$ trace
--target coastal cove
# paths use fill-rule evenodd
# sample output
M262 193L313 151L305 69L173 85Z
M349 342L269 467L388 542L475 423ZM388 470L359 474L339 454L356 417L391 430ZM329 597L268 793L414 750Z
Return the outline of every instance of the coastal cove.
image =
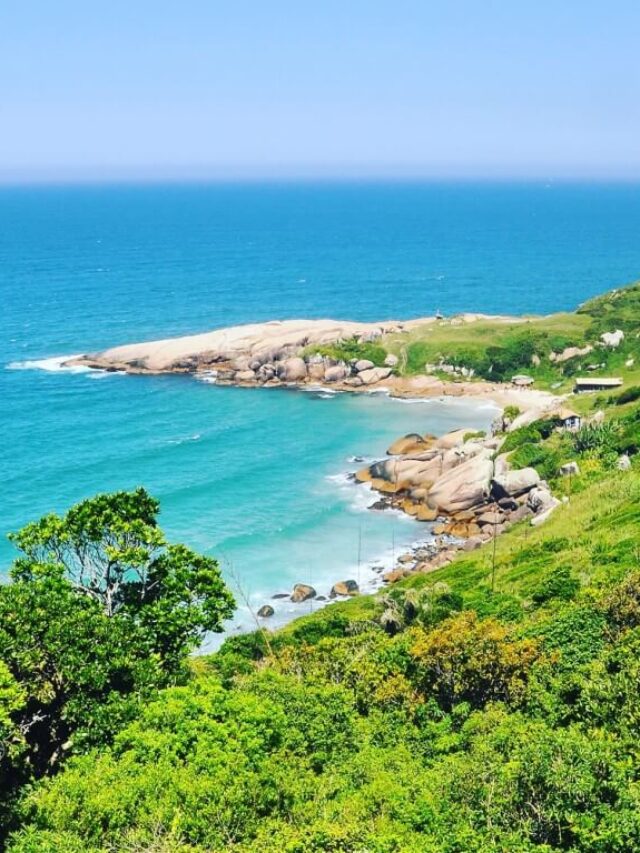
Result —
M312 583L325 596L334 582L349 577L358 578L364 591L381 578L370 567L390 564L417 539L429 538L425 526L397 512L369 512L376 495L348 480L348 473L381 455L399 434L417 429L441 434L459 426L485 430L498 410L490 400L397 400L380 393L358 395L217 387L182 376L126 376L90 371L78 372L58 369L59 359L15 364L4 374L8 389L27 378L40 393L31 407L16 411L15 429L31 438L33 492L26 502L9 478L3 523L7 531L18 528L34 514L57 510L98 490L108 491L144 485L162 501L161 523L172 540L189 542L192 547L219 559L232 587L239 582L254 609L269 601L277 612L268 624L275 626L320 606L310 601L295 606L286 600L270 601L274 593L290 591L296 582ZM65 397L65 417L74 420L73 460L65 453L68 437L63 430L55 433L47 459L36 452L51 432L52 415L44 411L47 400ZM228 629L247 630L255 625L242 603ZM12 559L11 546L2 542L2 566ZM101 414L100 437L94 435L96 412Z
M216 557L237 572L256 606L311 576L320 594L356 571L361 539L361 568L412 543L425 527L399 514L367 512L375 497L344 479L362 465L351 458L377 459L403 432L443 433L458 426L486 429L496 410L491 400L392 400L381 394L342 394L216 387L180 375L125 377L117 373L60 371L62 356L130 342L167 337L281 317L350 318L358 322L472 311L518 315L572 308L588 296L633 277L640 265L636 236L640 215L637 192L628 187L427 185L350 185L64 188L3 190L0 199L3 315L0 319L0 389L6 414L0 464L4 482L0 569L4 574L15 554L3 535L50 510L60 511L94 493L143 485L162 502L161 522L170 537ZM296 615L317 605L298 605Z

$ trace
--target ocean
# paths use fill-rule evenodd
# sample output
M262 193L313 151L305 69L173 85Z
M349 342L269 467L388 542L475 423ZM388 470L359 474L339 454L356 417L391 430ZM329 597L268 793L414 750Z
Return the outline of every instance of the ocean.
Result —
M638 277L640 269L640 188L630 185L526 184L302 184L40 187L0 188L0 388L2 436L0 447L0 574L5 574L15 554L4 534L52 509L58 511L96 492L143 485L162 501L161 523L171 538L218 557L227 576L256 607L300 581L310 582L324 595L335 580L354 577L366 588L376 576L371 567L389 561L425 532L425 526L396 514L367 511L372 495L345 476L360 465L354 457L374 458L405 431L441 432L457 426L486 427L495 413L491 406L452 401L402 402L378 394L353 396L290 391L219 388L184 376L138 377L59 369L59 357L132 341L186 334L237 323L295 317L329 317L372 320L457 312L544 313L572 308L588 297ZM318 605L277 601L275 624ZM248 628L251 617L241 608L229 629Z

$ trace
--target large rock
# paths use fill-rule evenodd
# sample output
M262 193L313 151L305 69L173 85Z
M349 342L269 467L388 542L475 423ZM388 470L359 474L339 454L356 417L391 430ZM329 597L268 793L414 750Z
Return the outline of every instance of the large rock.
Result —
M334 598L337 596L353 596L358 594L359 590L359 586L355 580L348 580L344 581L341 581L334 584L330 592L330 597Z
M600 335L601 340L605 346L613 348L617 348L624 339L624 332L619 329L612 332L606 332Z
M450 449L462 445L464 442L464 437L471 431L467 428L461 428L449 432L438 438L435 443L435 446L441 449Z
M251 359L247 356L241 356L231 360L230 364L230 368L235 371L245 371L250 369L250 365Z
M560 466L560 474L563 476L579 475L580 471L579 464L575 461L571 461Z
M435 509L426 505L419 505L415 513L413 513L415 518L419 521L423 521L428 522L434 521L438 515L438 511Z
M301 381L307 378L307 366L304 360L298 356L286 359L278 365L277 374L282 381L289 382L296 382Z
M454 447L445 451L431 448L423 452L379 461L369 467L367 476L362 470L355 475L359 481L376 480L388 481L395 484L398 489L402 483L404 488L430 488L443 475L476 456L490 457L492 452L478 443L469 443L461 447Z
M553 360L550 353L550 360L554 361L557 363L562 363L574 358L584 356L593 351L593 346L588 344L583 347L567 347L559 354L552 354L556 356Z
M627 471L631 469L631 462L630 458L627 454L623 454L618 457L616 464L617 469L621 471Z
M254 381L256 378L254 371L249 369L241 370L235 373L234 379L238 382L247 382Z
M450 514L482 504L489 495L493 466L489 451L485 450L447 472L437 479L429 491L427 501L430 506Z
M343 364L339 364L328 367L324 370L324 380L327 382L338 382L344 380L347 375L347 367Z
M385 358L384 362L385 366L393 368L397 366L399 360L397 356L391 353L389 353Z
M391 368L385 367L374 367L360 371L358 375L366 385L374 384L387 378L391 375Z
M299 583L294 586L290 599L293 603L300 603L316 597L317 593L315 589L311 586L306 584Z
M274 615L274 609L271 605L265 604L257 611L257 616L261 618L268 618Z
M548 520L551 515L560 504L560 501L554 498L552 504L545 509L540 512L535 514L531 521L531 526L538 526Z
M495 460L495 465L494 476L499 477L504 476L508 473L510 469L510 465L508 457L508 454L499 454Z
M265 363L260 366L257 372L257 378L261 381L268 381L274 378L276 371L275 366L269 363Z
M492 490L498 499L505 497L513 497L524 493L537 486L540 481L539 475L535 469L528 467L514 471L508 471L495 477L492 482Z
M410 433L396 440L387 450L387 455L405 455L429 449L433 442L416 433Z
M324 357L318 354L314 354L307 357L307 374L309 379L320 382L324 380L324 376L326 367Z
M527 500L526 504L535 514L540 513L545 511L552 506L556 506L559 502L552 494L550 490L546 484L541 483L540 485L533 488L527 496Z
M374 368L375 366L374 362L366 359L360 359L355 362L354 367L357 372L360 372Z
M508 519L511 524L514 524L526 518L532 514L532 509L525 503L524 503L508 513Z

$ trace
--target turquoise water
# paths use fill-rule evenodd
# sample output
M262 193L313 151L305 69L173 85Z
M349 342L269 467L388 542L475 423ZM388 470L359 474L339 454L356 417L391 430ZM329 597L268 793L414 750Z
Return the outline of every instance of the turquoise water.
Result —
M0 397L2 404L0 534L52 509L59 510L96 491L144 485L162 500L162 522L170 535L219 558L256 604L304 579L325 593L333 580L358 573L363 584L372 578L368 566L416 538L425 527L396 515L366 512L371 495L345 481L344 473L358 467L351 457L379 455L394 437L408 431L442 431L460 425L483 427L493 411L457 402L401 403L378 395L354 396L218 388L183 377L141 377L61 372L50 358L145 338L182 334L234 323L276 318L333 316L365 320L467 310L514 312L569 309L588 296L636 277L640 268L640 194L637 187L442 185L237 186L1 189L0 196ZM0 545L0 572L7 567L14 553L4 539ZM233 623L247 624L242 612Z

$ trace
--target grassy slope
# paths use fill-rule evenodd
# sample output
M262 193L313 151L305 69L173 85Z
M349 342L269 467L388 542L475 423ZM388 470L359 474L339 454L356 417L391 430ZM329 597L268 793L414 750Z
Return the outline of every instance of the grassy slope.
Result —
M623 377L626 383L640 382L640 284L636 284L588 301L575 312L554 314L546 317L526 317L523 322L512 323L493 320L482 320L471 324L452 325L447 321L427 324L407 334L386 336L382 342L387 349L400 357L401 370L408 375L423 372L425 363L437 363L441 359L462 365L476 366L485 378L492 379L491 362L495 360L487 356L488 351L503 350L511 371L525 370L536 379L536 387L547 388L558 383L560 391L570 390L573 377L591 363L605 361L605 367L593 372L593 376L617 374ZM595 345L601 333L621 328L625 333L625 342L615 351L598 349L593 353L556 366L547 357L551 351L559 352L569 346ZM534 351L542 363L537 367L531 363L531 355ZM635 358L635 365L629 369L624 363L631 357Z
M485 320L457 325L449 320L431 322L405 333L388 334L375 343L362 343L352 340L333 345L308 347L307 353L317 352L337 359L366 358L381 366L387 353L399 356L398 372L403 375L423 374L426 363L437 365L441 361L475 369L475 377L499 381L509 380L514 373L525 372L536 380L536 387L544 389L555 388L559 393L571 390L574 376L584 373L587 365L604 362L604 366L589 375L621 375L627 384L640 381L640 282L588 301L576 311L543 316L526 317L519 321ZM550 351L558 353L571 346L597 345L601 333L622 329L625 333L624 343L615 350L596 347L593 353L558 364L549 361ZM630 357L636 360L631 368L624 364ZM532 364L534 354L540 361L539 365ZM441 372L441 377L451 379L450 375Z

